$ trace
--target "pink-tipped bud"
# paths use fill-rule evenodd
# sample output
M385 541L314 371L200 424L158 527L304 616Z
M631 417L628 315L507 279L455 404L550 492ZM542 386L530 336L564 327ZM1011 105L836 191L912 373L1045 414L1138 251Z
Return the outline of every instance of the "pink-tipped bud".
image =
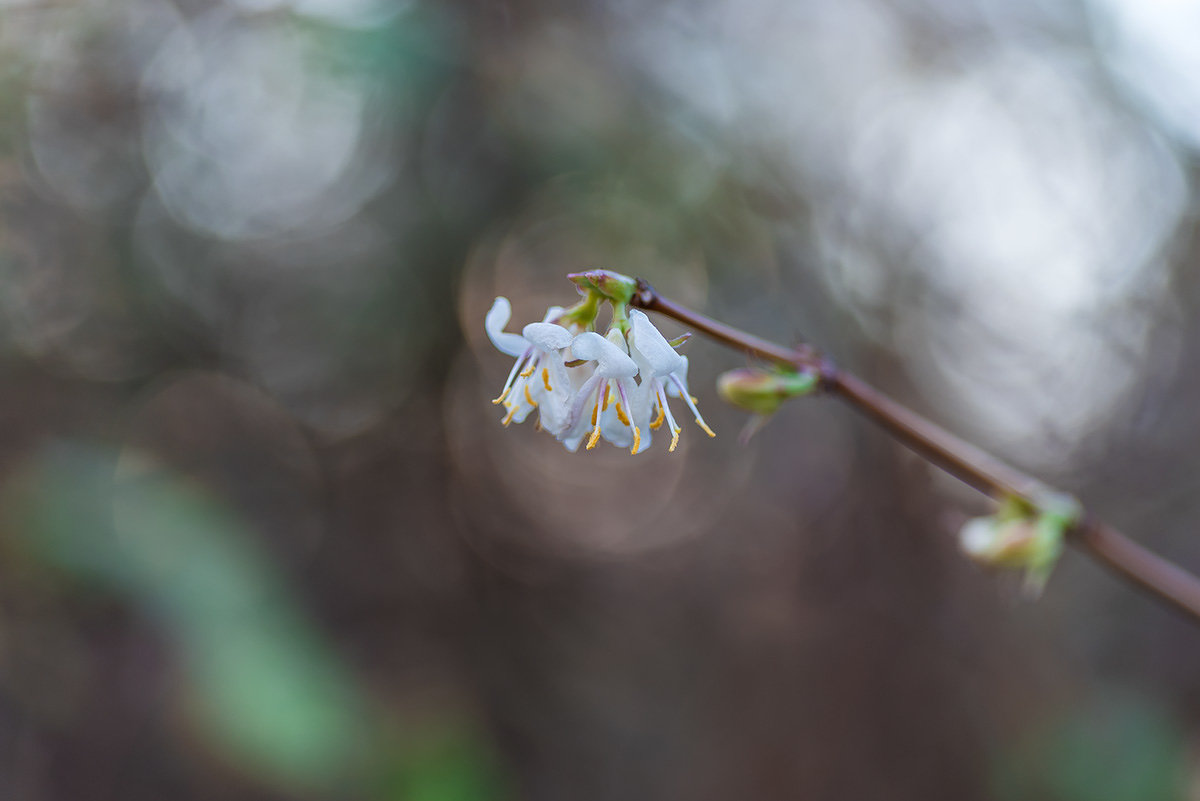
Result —
M637 289L637 282L635 278L611 271L602 269L595 269L582 272L568 274L568 278L581 288L585 290L594 291L615 304L628 305L632 299Z
M964 552L974 561L990 566L1013 568L1024 568L1037 561L1040 556L1038 530L1034 520L1015 520L999 521L991 516L971 519L960 531L960 544Z

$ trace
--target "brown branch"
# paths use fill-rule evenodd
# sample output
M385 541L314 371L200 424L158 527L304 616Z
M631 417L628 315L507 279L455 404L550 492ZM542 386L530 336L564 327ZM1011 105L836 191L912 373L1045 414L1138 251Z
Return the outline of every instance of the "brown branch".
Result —
M998 500L1015 496L1035 508L1048 489L1036 479L992 457L917 414L856 377L840 370L807 345L789 349L712 319L661 296L641 278L631 304L670 317L730 347L764 361L810 371L818 377L822 390L838 397L869 418L921 456L976 489ZM1129 582L1200 623L1200 579L1146 549L1113 528L1087 516L1068 532L1068 540Z

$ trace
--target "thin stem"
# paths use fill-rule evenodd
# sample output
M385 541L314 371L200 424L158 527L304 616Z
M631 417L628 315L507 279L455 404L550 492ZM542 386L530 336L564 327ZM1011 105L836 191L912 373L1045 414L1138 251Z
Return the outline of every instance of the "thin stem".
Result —
M639 278L638 291L631 302L638 307L664 314L730 347L767 362L809 371L816 375L823 390L842 399L927 460L994 499L1018 498L1035 508L1048 489L1036 479L1000 461L932 423L851 374L840 370L807 345L789 349L712 319L658 295L651 285ZM1200 623L1200 579L1147 550L1112 527L1087 516L1068 532L1068 540L1129 582Z

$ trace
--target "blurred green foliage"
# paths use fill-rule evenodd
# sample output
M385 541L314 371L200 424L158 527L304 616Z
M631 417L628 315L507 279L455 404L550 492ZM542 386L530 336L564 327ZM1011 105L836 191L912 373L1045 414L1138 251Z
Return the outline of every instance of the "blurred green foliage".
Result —
M291 787L332 788L351 778L368 754L365 706L350 675L307 621L244 522L202 489L129 453L119 460L111 452L78 445L58 445L31 465L19 483L20 499L9 499L24 549L76 580L116 593L155 621L179 658L185 677L185 704L214 747L256 775Z
M1090 704L1062 715L1028 737L1000 763L996 780L997 797L1003 801L1181 801L1187 797L1188 750L1185 735L1178 722L1153 703L1112 692L1094 694Z
M448 715L440 719L428 721L422 726L406 725L407 733L392 744L395 758L390 760L384 776L382 798L410 801L502 801L513 797L504 773L484 738L466 721Z

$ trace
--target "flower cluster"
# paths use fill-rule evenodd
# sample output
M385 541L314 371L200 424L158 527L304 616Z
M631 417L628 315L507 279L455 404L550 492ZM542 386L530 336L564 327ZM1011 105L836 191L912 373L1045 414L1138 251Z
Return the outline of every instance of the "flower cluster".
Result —
M603 271L594 271L571 277L584 285L585 297L575 308L551 307L542 322L529 323L520 334L504 331L511 317L511 305L505 297L497 297L485 320L485 329L495 347L516 359L499 397L493 402L505 406L504 425L524 422L536 409L538 426L554 436L573 452L584 442L589 450L602 439L636 454L650 447L652 434L665 423L672 436L669 450L675 451L681 430L668 403L668 397L681 399L707 434L716 436L702 418L687 388L688 362L639 309L626 310L627 298L606 294L603 282L625 277ZM604 337L592 329L601 300L613 303L613 324Z

